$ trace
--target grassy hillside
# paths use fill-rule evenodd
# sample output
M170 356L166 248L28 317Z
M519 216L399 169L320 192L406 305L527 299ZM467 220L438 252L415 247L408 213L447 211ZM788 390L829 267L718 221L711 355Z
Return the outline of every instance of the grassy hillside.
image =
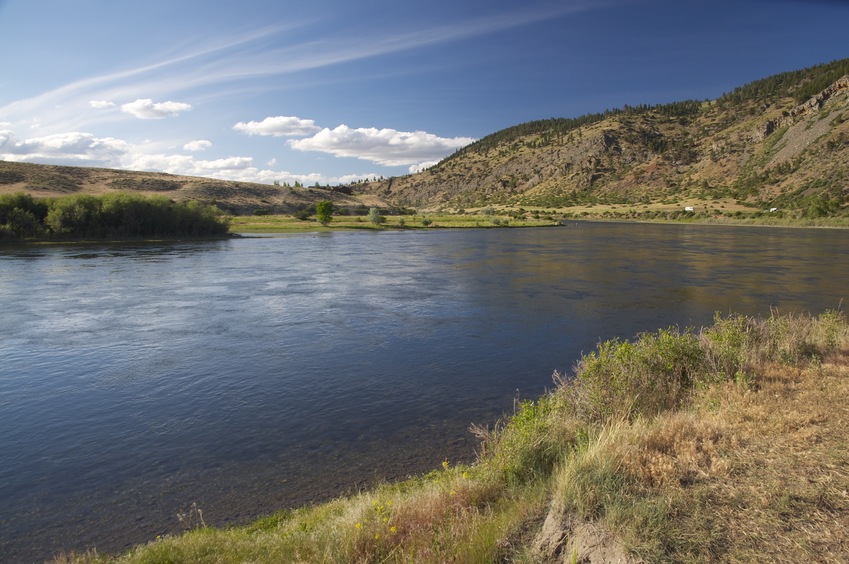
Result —
M369 206L390 207L380 199L369 196L354 196L344 187L292 187L229 181L161 173L80 167L45 165L0 161L0 195L24 192L36 197L55 197L71 195L100 195L116 192L125 192L148 196L163 196L178 202L194 201L214 205L228 213L238 215L250 215L256 213L296 213L324 200L330 200L341 209Z
M655 106L628 107L572 119L554 119L529 122L494 133L462 149L423 173L358 186L364 192L378 195L398 205L418 207L468 208L494 204L499 205L567 209L619 205L641 212L682 210L685 206L707 216L732 216L736 211L777 209L772 213L811 218L846 214L849 201L849 58L804 70L785 73L747 84L713 101L687 101Z
M59 556L58 562L450 562L718 561L849 561L849 413L843 400L849 393L849 326L841 313L828 312L819 316L717 317L713 326L696 331L671 328L637 336L632 342L610 341L580 360L572 375L556 375L557 387L538 401L518 403L514 416L496 427L475 429L482 440L478 463L459 467L447 460L431 474L313 507L278 513L244 527L218 529L206 526L201 508L194 507L180 518L188 528L184 535L157 539L114 558L90 553Z

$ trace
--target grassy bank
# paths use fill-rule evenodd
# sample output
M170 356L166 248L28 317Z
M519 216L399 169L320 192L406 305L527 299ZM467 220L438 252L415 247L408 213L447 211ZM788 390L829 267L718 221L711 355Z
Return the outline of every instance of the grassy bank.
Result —
M288 215L238 216L230 218L230 230L237 233L288 233L345 230L359 230L469 228L536 227L557 225L564 221L579 221L583 220L643 223L690 223L722 225L823 228L849 228L849 218L839 217L810 218L760 213L745 213L735 216L685 212L678 210L641 213L617 210L615 205L603 210L600 206L592 209L526 209L500 208L490 215L472 211L461 213L438 212L412 215L386 215L382 224L374 224L365 216L334 216L329 224L323 225L313 218L303 219Z
M493 427L474 429L482 440L477 464L457 467L448 461L428 475L316 506L278 513L243 527L220 529L206 526L199 510L183 517L189 530L183 535L158 539L120 556L62 555L58 562L572 562L587 558L657 561L767 561L849 560L849 408L849 326L841 312L827 312L819 316L789 315L754 318L736 315L717 317L713 325L699 330L666 329L640 335L632 341L606 341L576 364L573 375L555 375L556 387L538 401L520 403L511 417Z
M524 227L551 226L556 221L531 218L515 219L506 214L486 216L440 213L410 215L390 215L382 216L383 222L379 224L374 223L364 216L334 216L327 225L322 225L313 218L303 219L288 215L238 216L231 218L230 227L232 232L243 233L278 233L313 231L372 229L426 229L449 228Z

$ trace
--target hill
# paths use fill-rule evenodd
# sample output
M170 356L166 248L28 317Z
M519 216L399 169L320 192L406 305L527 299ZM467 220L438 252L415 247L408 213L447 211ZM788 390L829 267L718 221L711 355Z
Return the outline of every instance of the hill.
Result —
M647 205L658 204L700 205L720 215L720 202L751 208L796 210L809 216L846 214L849 190L849 58L802 70L787 72L747 84L712 101L684 101L662 105L630 107L570 119L558 118L525 123L494 133L464 148L422 173L356 186L359 192L377 195L397 205L420 208L465 208L489 205L555 207L560 208L604 204Z
M291 214L310 207L322 200L331 200L340 208L377 205L383 207L390 207L380 199L372 196L354 196L347 187L293 187L230 181L162 173L68 166L46 165L0 161L0 194L23 192L40 197L56 197L74 194L100 195L117 191L146 195L162 195L177 202L194 201L215 205L227 212L237 215L260 213Z

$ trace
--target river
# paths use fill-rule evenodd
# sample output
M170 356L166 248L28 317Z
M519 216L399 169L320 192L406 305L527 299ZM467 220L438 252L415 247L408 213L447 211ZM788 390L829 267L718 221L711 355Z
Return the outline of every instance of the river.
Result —
M757 314L837 309L849 295L849 231L678 225L581 223L559 228L339 232L247 237L211 242L0 247L0 561L40 561L64 550L111 552L182 529L176 515L196 503L209 525L233 524L286 507L321 501L374 483L429 471L444 461L474 461L476 442L468 431L470 423L489 424L511 410L515 398L535 398L552 384L552 371L569 372L580 354L592 350L599 341L672 325L698 326L710 323L715 312Z

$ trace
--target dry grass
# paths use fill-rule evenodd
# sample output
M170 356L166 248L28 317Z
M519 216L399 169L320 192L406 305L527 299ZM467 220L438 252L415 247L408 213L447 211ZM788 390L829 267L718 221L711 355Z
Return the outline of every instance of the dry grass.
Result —
M595 522L610 530L638 561L814 561L849 562L849 409L842 399L849 396L849 351L832 355L803 368L771 363L759 367L756 389L729 382L700 391L689 409L629 422L621 420L609 423L589 439L588 446L566 461L556 475L553 498L560 505L554 510L575 516L582 522Z
M742 561L755 559L777 561L849 561L849 422L849 411L842 399L849 396L849 374L844 357L836 355L821 365L802 370L785 366L767 366L759 379L759 391L741 394L718 409L714 417L720 421L728 437L736 438L724 450L724 459L732 471L728 477L707 479L689 497L709 501L701 510L713 512L716 521L724 524L721 548L723 559Z

